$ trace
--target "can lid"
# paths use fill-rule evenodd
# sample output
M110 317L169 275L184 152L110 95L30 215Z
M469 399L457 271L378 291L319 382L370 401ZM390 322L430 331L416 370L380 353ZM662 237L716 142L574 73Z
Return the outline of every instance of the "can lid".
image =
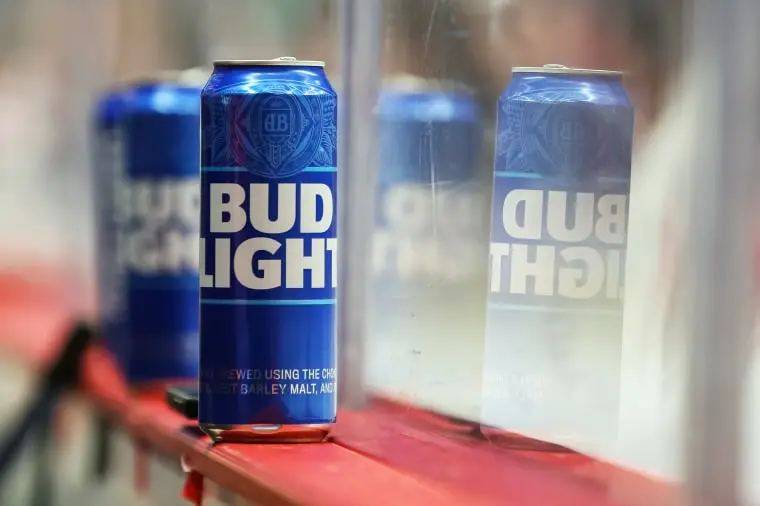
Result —
M211 68L201 67L192 67L194 68L187 69L179 73L178 80L181 84L187 84L197 86L203 86L207 82L211 72Z
M421 91L425 91L429 89L429 81L421 77L411 74L395 74L382 79L382 86L386 88L391 88L397 90L410 92Z
M622 72L618 71L605 70L589 69L573 68L558 64L547 64L541 67L512 67L512 73L532 73L555 74L580 75L614 76L618 77L622 76Z
M325 65L324 61L298 60L294 57L285 56L268 60L218 60L214 61L214 67L223 66L282 66L299 67L303 66L314 67L324 67Z
M472 89L465 85L456 81L439 79L434 79L426 78L411 74L399 73L387 77L382 80L382 86L385 90L408 93L421 93L433 91L458 93L473 93Z

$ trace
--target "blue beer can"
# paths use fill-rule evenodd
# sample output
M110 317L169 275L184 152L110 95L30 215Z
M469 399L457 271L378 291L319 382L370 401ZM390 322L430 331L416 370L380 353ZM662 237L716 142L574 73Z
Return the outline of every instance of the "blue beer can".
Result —
M120 285L115 262L117 255L113 182L121 161L119 126L124 110L124 89L120 86L115 86L106 90L95 105L93 122L91 151L92 157L91 177L95 212L94 218L96 246L97 322L107 344L113 344L110 340L114 334L114 327L120 318L117 291Z
M516 68L504 94L499 98L492 210L486 344L484 422L560 444L608 444L616 431L622 330L624 271L626 249L634 112L618 72L572 69L553 64L540 68Z
M412 76L399 76L385 82L379 99L378 118L380 157L374 239L373 271L380 286L387 288L381 291L395 297L419 293L419 287L441 284L461 285L472 279L482 257L483 240L479 238L477 223L482 223L487 201L478 178L481 138L481 129L479 109L472 93L467 89L454 83L423 79Z
M369 366L365 378L372 389L395 398L409 397L410 375L398 371L413 371L428 384L418 400L430 407L457 416L479 418L480 398L472 394L481 390L484 329L486 266L491 168L484 160L482 111L472 90L458 82L396 74L383 81L377 109L379 152L379 164L373 232L373 259L370 292L368 354L393 358L394 368L377 361ZM462 344L456 362L468 373L454 376L439 366L453 341Z
M114 236L115 255L103 249L101 271L104 279L112 279L112 285L103 288L101 300L110 310L109 324L104 328L105 341L121 366L128 382L137 386L196 377L198 369L198 243L200 87L179 83L173 73L133 81L121 92L121 112L113 135L116 154L112 171L100 193L111 208L105 219L113 229L104 233L108 237Z
M201 88L204 87L212 71L210 68L201 66L199 67L193 67L180 71L177 79L180 83L194 85Z
M202 94L201 121L201 227L199 424L215 440L317 441L325 438L336 418L336 334L335 321L337 273L337 96L324 73L324 63L284 57L272 60L215 62L214 70Z

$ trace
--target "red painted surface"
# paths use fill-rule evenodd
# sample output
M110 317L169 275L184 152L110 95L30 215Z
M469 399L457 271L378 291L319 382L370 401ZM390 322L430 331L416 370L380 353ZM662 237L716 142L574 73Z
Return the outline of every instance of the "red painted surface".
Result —
M266 505L383 506L464 506L603 506L620 505L661 506L678 499L678 490L671 486L576 453L499 431L479 431L465 422L452 421L421 409L379 399L363 412L341 411L333 443L302 445L218 445L212 448L208 440L182 430L189 422L165 405L162 391L146 392L132 397L109 354L95 346L84 357L82 385L96 406L106 411L141 443L156 451L184 458L195 471L222 487L236 492L249 499ZM54 290L38 297L35 287L0 276L0 346L30 363L43 365L60 346L66 326L72 321L70 308Z
M62 344L66 329L70 326L73 319L73 312L65 294L48 283L43 283L24 275L4 274L0 272L0 338L4 350L19 357L33 365L43 366L56 354Z
M203 475L194 471L188 474L185 485L182 491L182 497L186 499L195 506L202 506L204 495L204 479Z
M400 505L460 505L466 503L485 506L501 504L490 500L479 501L469 498L466 491L453 488L446 484L416 477L336 444L272 445L217 445L212 448L207 437L198 439L181 431L188 422L182 416L169 410L161 400L148 396L140 399L134 410L137 418L133 433L158 450L179 456L184 454L190 467L222 487L242 494L248 499L270 505L308 504L313 505Z
M450 484L466 491L471 498L496 499L499 504L512 504L524 506L564 505L569 506L590 506L611 504L607 499L607 489L601 484L583 480L539 462L477 442L467 443L457 439L419 429L379 410L357 413L342 413L342 418L335 435L336 441L375 459L379 459L396 468L402 469L425 478Z
M591 457L500 430L484 428L475 432L471 423L448 419L444 416L416 407L383 398L374 398L369 408L361 413L342 412L340 422L334 434L336 442L402 469L429 478L460 484L470 489L472 494L498 498L506 504L565 504L569 505L622 504L633 506L673 506L682 502L679 486L598 460Z
M105 410L116 418L118 422L127 425L133 425L134 412L130 409L132 402L129 390L112 357L99 346L93 346L85 355L83 359L83 368L80 374L80 383L87 392L97 398L100 408Z

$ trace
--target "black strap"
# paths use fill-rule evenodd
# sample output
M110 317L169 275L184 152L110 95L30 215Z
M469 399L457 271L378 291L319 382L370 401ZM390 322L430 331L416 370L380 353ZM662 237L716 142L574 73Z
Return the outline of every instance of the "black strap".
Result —
M85 351L94 338L95 333L91 326L80 323L73 327L69 334L65 344L55 361L51 364L43 375L39 388L25 412L21 415L5 434L0 436L0 486L4 478L8 476L11 465L18 456L24 442L31 434L35 433L44 439L48 439L51 423L52 413L57 402L63 392L72 388L78 383L81 360ZM40 445L46 441L39 441Z
M111 467L112 456L112 443L111 438L113 426L110 416L96 411L95 418L95 429L92 464L92 477L96 482L103 483Z

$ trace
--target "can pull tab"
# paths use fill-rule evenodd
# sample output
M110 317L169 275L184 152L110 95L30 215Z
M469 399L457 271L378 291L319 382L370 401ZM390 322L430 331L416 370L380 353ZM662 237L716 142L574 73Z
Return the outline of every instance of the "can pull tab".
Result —
M286 56L284 57L282 57L274 58L273 61L296 61L296 57Z
M543 67L543 68L548 69L566 69L569 67L559 64L545 64Z

